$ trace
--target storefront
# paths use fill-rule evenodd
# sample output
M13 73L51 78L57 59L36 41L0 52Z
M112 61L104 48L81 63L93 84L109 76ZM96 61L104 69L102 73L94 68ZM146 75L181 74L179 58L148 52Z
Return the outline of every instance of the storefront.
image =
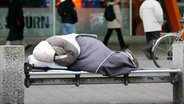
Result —
M62 33L60 21L60 18L57 13L57 9L56 2L58 0L22 0L25 19L24 17L25 24L24 35L26 37L40 37L63 34ZM104 0L73 0L76 6L79 20L78 19L77 28L77 32L80 33L88 33L100 35L105 35L106 31L107 31L106 24L106 23L103 17L104 8L106 5L106 1ZM119 0L120 2L119 4L121 8L121 13L123 21L122 27L122 31L123 35L127 36L138 35L144 35L144 32L142 22L139 16L139 8L143 0ZM0 0L0 23L4 25L6 25L6 19L8 3L8 0ZM6 37L8 33L8 28L4 27L4 29L0 30L0 37ZM180 8L180 11L183 15L184 8L183 10L184 5L183 0L178 0L178 4ZM161 1L163 0L158 0Z

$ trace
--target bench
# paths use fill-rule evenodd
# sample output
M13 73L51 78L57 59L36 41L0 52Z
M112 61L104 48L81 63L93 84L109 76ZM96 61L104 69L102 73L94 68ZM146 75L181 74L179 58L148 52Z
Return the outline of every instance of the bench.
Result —
M160 68L146 68L142 70L139 70L133 71L129 74L116 77L111 77L103 76L99 74L90 73L82 71L70 71L64 68L65 69L54 69L46 67L42 68L38 67L34 67L34 66L27 63L25 63L25 69L24 67L25 77L25 83L24 83L27 88L31 86L44 85L76 85L77 87L81 84L121 84L121 83L127 86L128 84L135 83L171 83L173 86L173 102L177 104L183 104L183 86L182 74L183 76L181 69Z

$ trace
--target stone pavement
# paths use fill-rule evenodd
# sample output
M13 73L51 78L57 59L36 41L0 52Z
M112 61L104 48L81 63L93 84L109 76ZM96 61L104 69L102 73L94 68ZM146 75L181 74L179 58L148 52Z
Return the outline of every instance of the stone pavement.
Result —
M77 87L74 85L53 85L33 86L28 87L30 88L25 88L25 104L172 104L173 99L172 98L172 85L169 83L164 83L158 84L160 83L153 84L155 83L150 83L148 84L128 84L130 85L126 86L123 84L115 84L93 85L79 85L81 86ZM145 41L143 37L139 38L137 37L133 39L127 38L126 37L126 42L130 44L130 49L135 55L138 59L139 61L140 67L147 68L152 68L157 67L153 64L152 60L148 60L144 55L142 51L142 49L144 46ZM115 50L119 47L116 42L112 41L109 46L111 49ZM32 47L26 51L26 56L30 54L31 54L33 47ZM128 40L130 39L131 41Z

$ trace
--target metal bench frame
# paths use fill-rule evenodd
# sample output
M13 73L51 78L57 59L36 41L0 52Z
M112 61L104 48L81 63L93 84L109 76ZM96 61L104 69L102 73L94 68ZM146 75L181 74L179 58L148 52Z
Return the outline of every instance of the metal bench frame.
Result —
M182 80L183 75L181 69L158 68L147 68L143 70L139 70L133 71L129 74L116 77L111 77L103 76L99 74L95 74L81 71L66 71L68 70L62 71L58 71L58 69L46 68L42 68L34 67L33 65L25 64L24 73L25 71L25 78L24 83L27 88L30 86L37 85L76 85L77 87L81 84L121 84L121 83L127 86L130 83L171 83L173 86L173 102L178 104L182 104L184 103L182 99L183 99L183 78ZM51 70L56 70L54 71L49 71ZM47 77L50 76L52 77Z

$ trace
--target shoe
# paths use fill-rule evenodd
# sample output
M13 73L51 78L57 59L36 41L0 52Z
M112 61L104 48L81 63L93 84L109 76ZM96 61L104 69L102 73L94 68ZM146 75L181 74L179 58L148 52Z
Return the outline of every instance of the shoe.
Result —
M125 50L125 53L127 53L129 57L130 55L130 57L134 63L135 66L138 67L139 67L138 59L137 59L129 49Z
M11 45L11 42L10 41L6 41L5 45L6 44L7 45Z
M146 57L151 60L152 58L150 55L150 54L147 50L143 49L143 51Z
M120 49L123 51L124 51L129 48L129 45L126 45Z
M25 47L25 51L26 50L32 46L33 45L26 45Z
M149 59L153 60L153 53L151 53L151 58ZM159 58L155 56L154 59L156 60L160 59Z
M123 48L128 49L129 47L129 45L125 45L125 47Z
M158 60L159 58L155 56L155 59ZM153 57L150 58L153 59Z

